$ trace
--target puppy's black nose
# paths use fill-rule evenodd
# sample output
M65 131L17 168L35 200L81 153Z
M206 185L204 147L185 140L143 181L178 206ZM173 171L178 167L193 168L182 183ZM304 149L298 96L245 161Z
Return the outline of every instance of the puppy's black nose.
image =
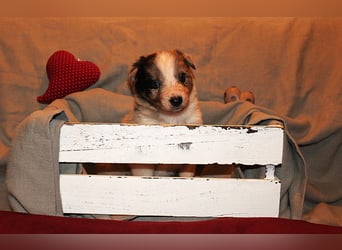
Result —
M178 107L182 104L183 100L181 96L173 96L175 97L171 97L169 101L170 102L172 106L177 107Z

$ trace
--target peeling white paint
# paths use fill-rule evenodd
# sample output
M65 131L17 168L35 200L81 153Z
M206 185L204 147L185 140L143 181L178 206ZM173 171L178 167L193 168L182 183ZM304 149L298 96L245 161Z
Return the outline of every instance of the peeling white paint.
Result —
M156 126L109 124L65 124L61 129L59 162L130 163L183 163L202 164L217 163L226 164L237 163L249 165L267 165L266 179L202 178L183 178L116 176L60 175L60 186L63 209L64 213L110 214L163 216L224 217L277 217L279 212L280 191L281 183L274 175L274 165L281 165L282 159L284 132L282 128L277 126L250 126L246 127L228 126Z
M61 191L63 210L66 213L107 214L136 215L163 216L221 217L277 217L279 209L280 183L272 180L234 179L192 178L177 178L155 177L151 178L137 177L93 176L71 175L61 175Z
M248 165L252 165L257 161L261 164L267 164L278 165L282 162L283 129L279 127L253 126L254 127L238 127L202 126L191 128L184 126L135 126L115 124L75 124L71 125L64 125L61 130L60 151L60 162L70 162L127 163L172 163L176 164L189 163L195 164L204 163L213 163L226 164L239 163Z

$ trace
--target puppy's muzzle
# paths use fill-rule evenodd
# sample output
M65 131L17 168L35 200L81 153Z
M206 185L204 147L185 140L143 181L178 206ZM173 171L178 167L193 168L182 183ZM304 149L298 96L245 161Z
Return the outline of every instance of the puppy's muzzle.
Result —
M169 101L173 108L177 110L177 109L181 108L181 106L183 102L183 97L181 96L174 96L170 98Z

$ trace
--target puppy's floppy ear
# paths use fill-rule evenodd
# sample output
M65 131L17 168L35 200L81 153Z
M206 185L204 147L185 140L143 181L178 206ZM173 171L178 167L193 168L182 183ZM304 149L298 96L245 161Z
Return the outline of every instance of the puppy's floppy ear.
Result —
M192 60L189 55L188 55L177 49L173 50L175 51L175 53L184 58L184 61L187 66L193 68L195 71L196 69L196 68Z
M140 66L142 60L144 60L143 56L142 58L141 56L140 59L133 64L128 74L128 84L130 89L133 95L135 92L135 86L136 80L138 69Z

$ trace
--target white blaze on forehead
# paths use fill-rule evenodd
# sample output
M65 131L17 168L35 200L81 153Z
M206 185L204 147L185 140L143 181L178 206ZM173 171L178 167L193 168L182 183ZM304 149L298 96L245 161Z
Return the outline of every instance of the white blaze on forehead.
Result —
M175 56L171 53L167 52L163 51L165 52L158 53L155 62L158 68L162 74L164 79L164 82L167 83L171 83L175 81Z

